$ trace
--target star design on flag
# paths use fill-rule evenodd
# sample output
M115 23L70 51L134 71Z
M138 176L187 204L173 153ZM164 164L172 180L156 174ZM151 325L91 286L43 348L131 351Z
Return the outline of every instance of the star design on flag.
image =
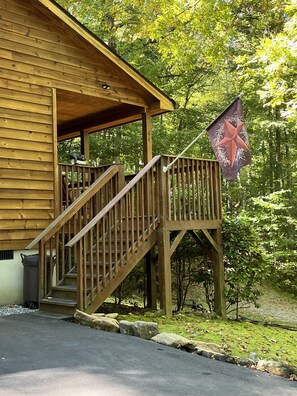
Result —
M224 137L220 142L215 145L215 148L220 147L224 147L226 150L227 157L230 163L231 169L233 166L235 161L238 148L241 148L247 151L251 151L247 145L239 135L242 130L244 123L240 121L238 122L236 127L229 122L225 119L224 122Z

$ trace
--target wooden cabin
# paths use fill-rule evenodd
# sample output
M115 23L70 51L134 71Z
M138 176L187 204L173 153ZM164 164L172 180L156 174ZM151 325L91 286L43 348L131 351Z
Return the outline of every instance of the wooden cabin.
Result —
M204 247L215 268L215 304L217 314L225 315L221 228L221 193L219 168L216 161L180 158L165 172L167 166L175 158L152 154L152 117L174 110L174 102L116 54L107 46L79 23L53 0L0 0L0 174L0 304L22 302L22 266L20 256L22 252L39 253L39 301L41 309L72 313L76 308L93 313L142 259L146 256L150 291L149 300L151 307L156 307L158 294L161 308L171 314L171 280L170 257L187 231ZM140 120L142 125L144 168L133 178L128 180L121 165L98 167L64 164L58 164L57 142L80 137L82 153L88 160L89 152L89 134ZM201 233L208 243L202 242Z

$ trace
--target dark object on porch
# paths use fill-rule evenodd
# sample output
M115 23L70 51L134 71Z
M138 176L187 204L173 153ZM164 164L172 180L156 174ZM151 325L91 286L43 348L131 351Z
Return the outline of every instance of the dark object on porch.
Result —
M71 153L69 156L72 164L85 165L87 165L87 161L85 159L84 155L81 154Z

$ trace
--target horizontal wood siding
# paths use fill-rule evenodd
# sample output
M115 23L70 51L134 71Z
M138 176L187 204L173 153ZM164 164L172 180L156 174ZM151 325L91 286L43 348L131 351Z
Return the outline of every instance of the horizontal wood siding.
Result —
M23 249L28 242L48 226L54 215L53 170L52 101L52 90L13 80L15 74L11 72L10 76L11 80L7 80L0 77L0 249Z
M54 217L53 133L53 106L52 91L48 83L38 84L26 73L26 69L21 61L22 43L26 41L26 35L21 35L13 30L13 26L23 21L23 33L25 33L26 18L30 13L29 2L1 1L0 6L0 29L1 33L0 50L0 188L0 249L22 249L45 228L46 228ZM10 41L10 50L6 47ZM42 27L42 20L38 26ZM9 41L5 38L9 36Z

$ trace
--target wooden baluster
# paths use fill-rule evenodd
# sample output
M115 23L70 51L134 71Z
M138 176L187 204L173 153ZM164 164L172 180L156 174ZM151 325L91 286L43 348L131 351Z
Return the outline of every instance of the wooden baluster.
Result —
M113 226L112 221L112 214L111 210L110 210L107 215L107 219L108 223L107 225L108 235L108 256L109 274L109 278L111 281L113 273L112 262L112 230Z
M144 180L143 177L140 181L140 185L141 197L140 203L141 221L141 227L142 241L146 240L145 239L145 203L144 186Z
M119 219L118 215L119 211L119 205L116 205L114 209L114 267L114 272L117 273L118 271L118 241L119 223Z
M186 159L186 165L185 169L186 175L186 185L187 191L184 193L186 193L187 203L187 214L186 218L187 220L191 220L192 218L192 209L191 194L190 175L189 159Z
M88 294L87 296L88 289L87 281L88 282L87 260L87 256L88 242L88 234L87 234L82 238L83 244L82 256L83 276L83 305L84 309L87 307L88 303Z
M75 255L77 258L77 262L76 260L77 266L77 297L78 307L79 311L84 309L83 296L83 287L85 274L83 273L82 262L82 246L83 244L81 239L75 246L75 251L76 249Z
M135 252L134 237L135 226L134 221L135 221L134 217L134 213L135 209L134 205L135 201L134 203L135 198L134 189L133 187L131 190L131 225L130 229L131 235L131 250L133 254Z
M96 261L95 266L96 264L96 286L95 286L97 294L99 292L100 274L100 234L101 236L100 232L99 223L97 223L95 227L95 240L96 252L95 250L96 257Z
M202 160L201 163L201 198L202 216L202 220L205 220L206 216L206 207L205 203L206 199L205 186L205 161Z
M102 258L102 278L103 276L102 283L104 287L106 283L106 225L105 223L106 219L104 216L102 219Z
M123 234L124 230L123 223L124 225L124 218L123 203L124 199L123 199L119 201L119 206L120 224L120 262L120 266L122 266L122 262L124 253L124 238Z
M136 230L137 246L141 245L140 244L140 204L141 206L140 197L140 186L138 182L135 187L135 196L136 204L135 202L136 208Z
M190 165L191 173L190 179L191 185L191 197L193 209L193 211L192 215L194 220L197 220L197 204L196 195L195 176L195 163L196 161L192 159L191 162L191 167Z
M39 300L45 298L46 295L44 294L46 293L45 286L44 272L45 262L45 258L46 250L42 239L39 243Z
M90 274L90 291L91 301L95 300L94 299L94 256L93 247L94 243L93 234L93 228L92 228L89 233L89 247L87 253L86 251L86 256L89 251Z

